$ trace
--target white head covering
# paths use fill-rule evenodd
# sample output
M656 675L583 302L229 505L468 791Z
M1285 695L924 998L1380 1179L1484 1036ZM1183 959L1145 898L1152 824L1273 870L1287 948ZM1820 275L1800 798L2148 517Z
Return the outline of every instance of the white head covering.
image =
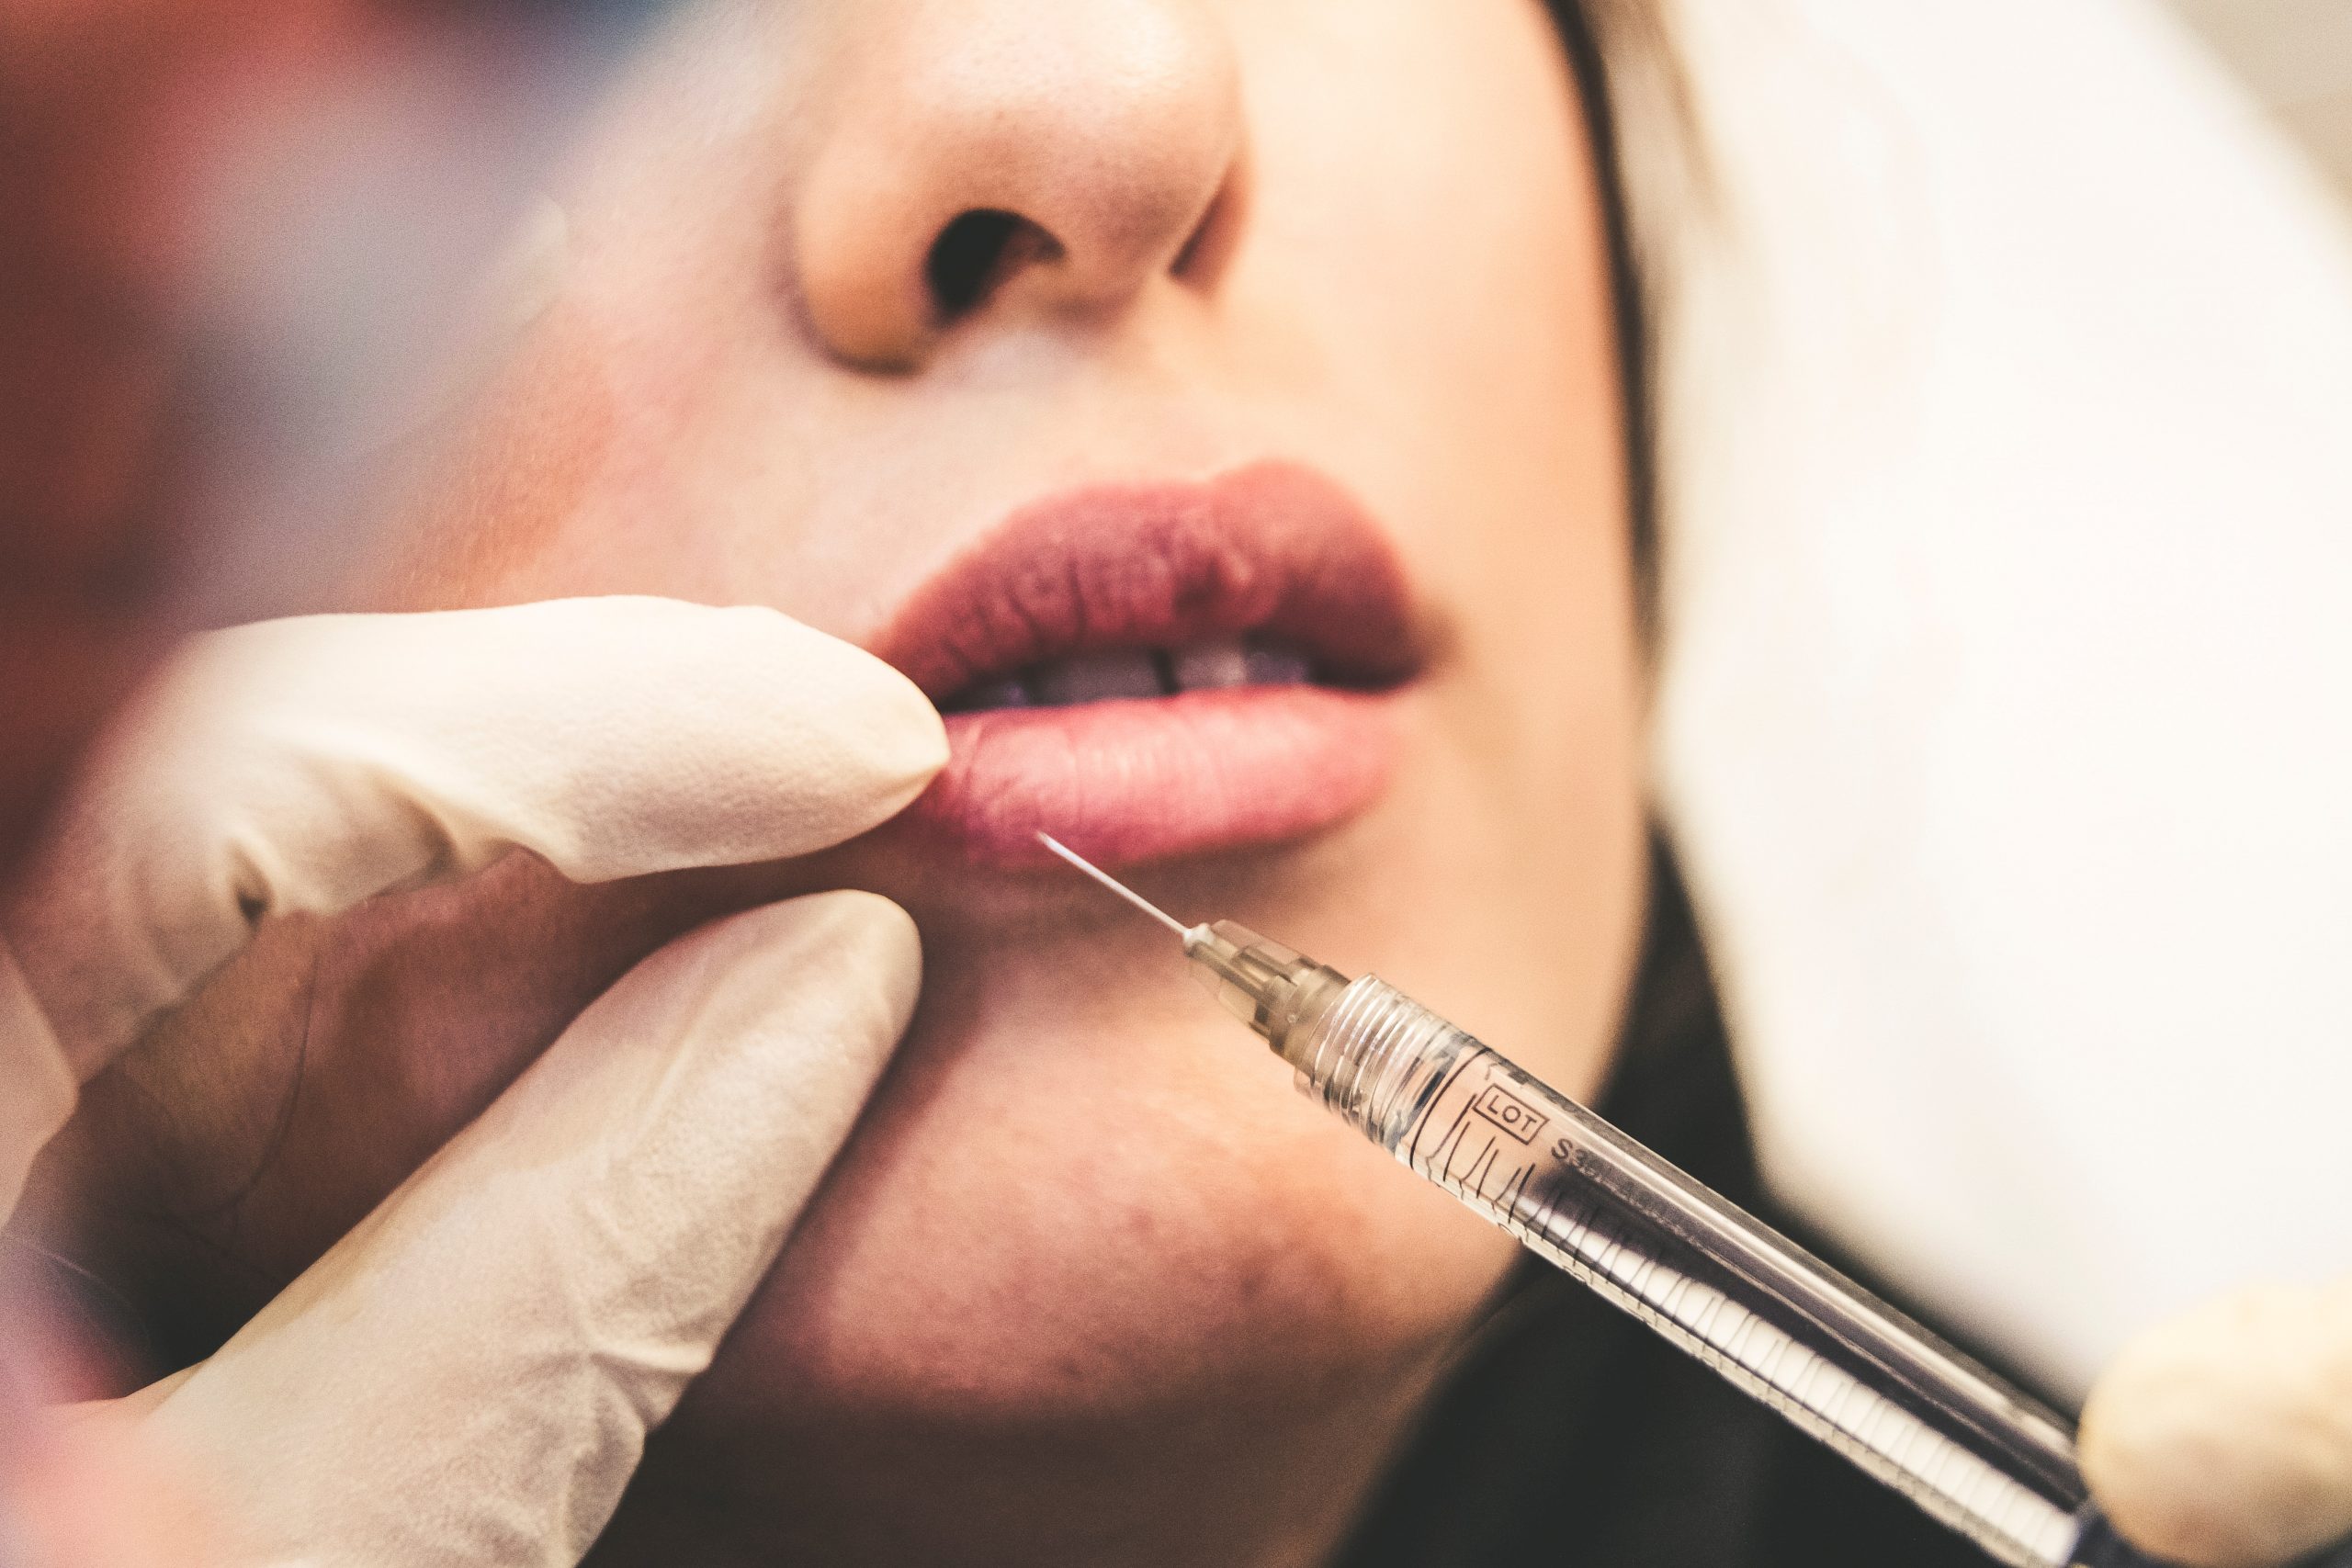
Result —
M2130 1330L2240 1280L2352 1272L2352 228L2325 186L2174 22L2130 0L1679 0L1674 28L1715 184L1693 204L1645 136L1632 150L1636 210L1670 270L1663 320L1666 637L1657 732L1659 787L1718 968L1768 1181L1801 1215L2064 1392L2077 1392Z

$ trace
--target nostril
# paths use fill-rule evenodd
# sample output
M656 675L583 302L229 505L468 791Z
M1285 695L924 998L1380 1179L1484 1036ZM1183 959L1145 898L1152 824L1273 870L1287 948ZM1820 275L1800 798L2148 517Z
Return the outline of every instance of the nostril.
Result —
M1061 246L1045 230L1015 214L996 209L977 209L962 213L946 226L933 243L925 263L925 276L936 308L944 321L952 321L978 306L1000 283L1027 265L1052 261L1061 254Z
M1222 273L1238 243L1249 197L1248 168L1237 160L1170 265L1170 275L1197 288L1210 287Z

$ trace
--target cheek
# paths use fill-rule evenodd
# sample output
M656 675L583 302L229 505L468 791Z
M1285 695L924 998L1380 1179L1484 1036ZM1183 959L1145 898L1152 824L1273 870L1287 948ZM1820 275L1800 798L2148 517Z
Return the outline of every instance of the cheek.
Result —
M1525 0L1368 0L1342 8L1299 0L1293 5L1238 7L1233 26L1248 40L1256 198L1234 286L1251 329L1242 339L1275 345L1266 371L1291 367L1357 432L1367 461L1401 470L1396 437L1411 431L1411 453L1520 451L1509 473L1559 440L1562 405L1582 400L1585 367L1607 320L1592 309L1605 295L1605 272L1572 84L1546 17ZM1476 514L1455 509L1450 525L1476 527Z
M1611 846L1605 866L1545 864L1559 887L1625 884L1623 842L1638 838L1636 669L1615 333L1600 194L1560 46L1542 8L1524 0L1470 0L1446 6L1373 0L1348 8L1344 29L1300 27L1329 7L1298 3L1237 9L1235 27L1254 33L1261 222L1234 279L1242 308L1268 347L1256 367L1312 421L1312 449L1345 454L1343 470L1396 530L1418 582L1444 614L1449 641L1438 673L1452 750L1476 761L1456 783L1516 837ZM1527 883L1526 869L1495 862L1498 886Z
M577 521L612 484L623 430L607 335L584 313L560 308L535 331L447 448L422 458L428 479L415 488L425 502L388 530L391 550L361 578L370 585L370 609L426 610L559 596L593 588L566 582L581 571Z

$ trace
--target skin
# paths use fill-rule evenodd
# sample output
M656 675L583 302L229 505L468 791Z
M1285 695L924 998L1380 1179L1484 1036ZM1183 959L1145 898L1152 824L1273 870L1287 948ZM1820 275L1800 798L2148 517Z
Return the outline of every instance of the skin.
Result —
M1306 842L1139 872L1143 889L1180 911L1237 917L1351 971L1376 970L1578 1093L1602 1075L1640 914L1637 696L1621 432L1600 219L1567 74L1542 9L1527 0L831 0L692 8L639 70L560 193L571 231L560 290L503 375L439 437L415 515L351 596L355 607L418 609L619 591L769 604L846 638L869 638L910 590L1015 506L1080 482L1200 477L1273 456L1319 466L1361 497L1406 561L1436 653L1397 713L1408 744L1389 788L1364 814ZM93 1090L39 1175L40 1223L141 1310L162 1367L202 1353L362 1215L639 956L709 915L813 886L870 886L915 914L928 964L921 1012L889 1077L776 1270L653 1450L598 1562L1307 1563L1326 1556L1509 1264L1513 1247L1286 1089L1287 1072L1191 988L1164 938L1063 877L956 874L869 843L799 864L583 891L514 861L462 887L391 897L337 923L284 922ZM918 284L941 227L978 206L1014 210L1042 233L973 310L942 321Z

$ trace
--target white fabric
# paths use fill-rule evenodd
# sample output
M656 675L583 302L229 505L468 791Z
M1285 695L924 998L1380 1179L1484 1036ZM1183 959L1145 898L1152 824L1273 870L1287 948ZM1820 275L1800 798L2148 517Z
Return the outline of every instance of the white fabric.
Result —
M90 1420L130 1421L197 1479L239 1539L227 1561L345 1565L571 1563L614 1508L643 1444L740 1312L853 1122L914 1006L921 956L911 921L884 899L850 892L817 895L721 920L670 944L620 980L481 1117L205 1364ZM206 638L177 661L108 743L7 915L0 979L0 1083L39 1094L0 1120L0 1200L14 1201L27 1163L87 1077L234 953L268 914L336 911L390 887L462 874L520 847L580 880L787 857L843 840L903 808L947 757L941 721L910 682L873 658L767 611L614 598L413 616L324 617L261 625Z
M1768 1180L1804 1217L2065 1392L2077 1393L2133 1330L2250 1278L2320 1279L2352 1269L2352 238L2324 185L2172 22L2133 0L1679 0L1678 23L1718 182L1715 214L1672 235L1690 269L1668 299L1667 627L1657 729L1659 789L1717 962Z

